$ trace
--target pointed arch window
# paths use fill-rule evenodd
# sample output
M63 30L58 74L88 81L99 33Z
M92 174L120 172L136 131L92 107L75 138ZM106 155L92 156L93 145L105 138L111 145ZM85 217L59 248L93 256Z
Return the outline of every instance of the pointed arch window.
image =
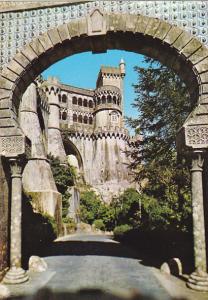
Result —
M85 115L83 119L84 123L84 124L88 124L88 117L86 116Z
M64 111L62 114L62 120L67 120L67 112Z
M83 118L82 115L79 115L78 118L78 123L82 123L83 122Z
M76 114L73 114L73 122L77 122L78 121L77 116Z
M93 101L91 99L89 102L89 108L93 108Z
M72 104L77 105L77 97L74 96L72 99Z

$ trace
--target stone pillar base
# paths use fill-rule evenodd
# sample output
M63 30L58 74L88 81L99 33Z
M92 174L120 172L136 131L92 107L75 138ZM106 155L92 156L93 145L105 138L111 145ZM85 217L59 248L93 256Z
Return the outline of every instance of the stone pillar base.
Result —
M23 283L29 280L29 278L27 272L21 268L17 268L13 267L9 269L9 270L6 274L3 280L3 283L8 284L18 284Z
M208 292L208 274L204 272L198 273L197 272L193 272L188 279L187 286L192 289L203 292Z

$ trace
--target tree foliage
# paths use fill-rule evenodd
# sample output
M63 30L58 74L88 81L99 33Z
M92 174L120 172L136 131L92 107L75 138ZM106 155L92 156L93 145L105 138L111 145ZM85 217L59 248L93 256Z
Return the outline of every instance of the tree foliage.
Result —
M113 212L110 206L102 202L100 198L94 191L90 190L85 190L87 191L82 192L80 196L80 215L81 221L92 225L95 222L102 220L106 230L112 230L114 223L114 217Z
M188 169L185 161L178 158L176 151L176 134L179 129L192 108L187 89L185 85L182 81L175 73L165 66L154 60L149 58L144 58L148 67L135 67L138 77L138 82L134 86L137 97L132 105L138 110L138 119L127 118L128 124L142 135L142 141L139 148L135 148L131 153L132 159L132 166L135 171L136 180L140 183L144 183L141 186L142 191L149 199L146 203L157 210L157 215L161 217L158 221L160 223L162 218L166 225L186 230L190 221L190 214L191 210L190 203L190 178Z
M51 168L56 185L57 189L62 195L62 217L64 218L66 217L68 213L69 203L70 194L68 190L69 187L74 185L74 183L76 175L75 170L72 166L68 165L63 165L58 158L52 157L54 156L49 156L49 160L50 162Z

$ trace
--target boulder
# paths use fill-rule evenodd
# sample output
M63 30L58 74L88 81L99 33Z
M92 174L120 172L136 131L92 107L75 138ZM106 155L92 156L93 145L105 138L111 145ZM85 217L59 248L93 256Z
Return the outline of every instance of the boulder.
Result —
M43 272L47 270L47 264L44 259L38 256L31 256L29 260L29 270L33 272Z

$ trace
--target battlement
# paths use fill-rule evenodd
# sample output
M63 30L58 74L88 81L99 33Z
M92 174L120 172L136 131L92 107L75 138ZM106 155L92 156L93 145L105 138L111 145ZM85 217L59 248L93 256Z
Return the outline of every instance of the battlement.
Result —
M99 72L96 84L96 88L97 88L104 86L109 85L117 87L120 89L122 89L122 83L123 79L125 76L125 64L123 60L122 58L118 67L106 66L101 66L101 68Z
M86 129L81 130L77 131L72 128L64 129L62 127L62 134L66 135L64 136L68 135L69 138L75 137L76 138L90 139L95 140L109 137L111 138L115 138L122 139L128 142L130 137L129 136L128 130L124 129L116 128L110 128L105 127L107 128L100 128L100 129L95 131L91 131L91 132Z

